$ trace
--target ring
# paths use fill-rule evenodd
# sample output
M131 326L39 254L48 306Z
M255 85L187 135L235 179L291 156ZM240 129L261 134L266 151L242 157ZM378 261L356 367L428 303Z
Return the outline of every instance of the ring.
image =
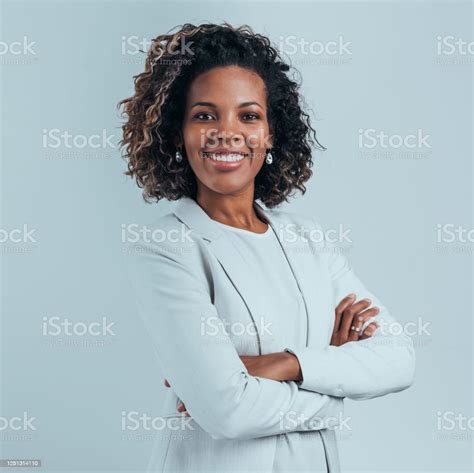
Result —
M351 330L352 330L358 333L360 332L360 328L357 328L357 327L353 325L351 328Z

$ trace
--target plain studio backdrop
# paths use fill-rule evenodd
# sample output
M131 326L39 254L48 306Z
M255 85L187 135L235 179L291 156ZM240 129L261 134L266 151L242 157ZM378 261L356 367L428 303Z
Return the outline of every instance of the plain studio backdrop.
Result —
M472 186L472 95L474 52L472 3L468 2L87 2L37 2L2 2L0 42L1 99L1 146L2 362L0 426L3 459L41 459L44 471L143 471L158 432L132 420L144 414L153 419L165 387L149 337L138 317L124 270L128 244L137 229L171 210L173 203L144 204L139 189L122 172L126 169L118 148L121 120L116 109L117 101L132 94L132 76L143 70L144 54L139 52L149 39L179 24L227 21L234 25L248 24L256 31L269 36L301 73L303 94L319 139L328 151L315 153L314 177L309 181L307 193L281 208L310 215L328 229L348 231L341 244L360 278L380 298L416 343L417 373L414 385L404 392L362 402L345 400L349 427L338 433L343 471L472 471L472 440L474 436L472 331L472 257L474 246Z

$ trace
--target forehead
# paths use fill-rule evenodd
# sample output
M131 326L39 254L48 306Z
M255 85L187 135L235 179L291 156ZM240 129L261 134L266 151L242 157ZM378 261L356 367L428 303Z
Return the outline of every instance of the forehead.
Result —
M250 101L264 101L266 96L265 84L261 77L253 71L236 66L228 66L226 67L217 67L203 73L196 77L189 88L187 99L188 103L196 100L203 101L208 101L216 103L222 102L235 101L243 102Z

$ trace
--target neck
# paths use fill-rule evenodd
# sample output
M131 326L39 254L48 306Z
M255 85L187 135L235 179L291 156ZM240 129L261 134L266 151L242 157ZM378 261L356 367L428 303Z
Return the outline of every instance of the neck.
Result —
M262 230L266 225L257 215L254 206L254 187L252 187L235 194L220 194L210 190L206 189L206 191L198 190L196 201L204 211L208 214L210 218L217 221L235 227L255 231Z

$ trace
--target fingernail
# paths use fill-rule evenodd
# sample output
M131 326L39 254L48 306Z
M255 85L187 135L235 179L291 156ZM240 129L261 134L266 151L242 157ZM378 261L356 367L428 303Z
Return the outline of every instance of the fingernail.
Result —
M352 298L356 297L356 294L355 293L351 293L347 296L350 298Z

